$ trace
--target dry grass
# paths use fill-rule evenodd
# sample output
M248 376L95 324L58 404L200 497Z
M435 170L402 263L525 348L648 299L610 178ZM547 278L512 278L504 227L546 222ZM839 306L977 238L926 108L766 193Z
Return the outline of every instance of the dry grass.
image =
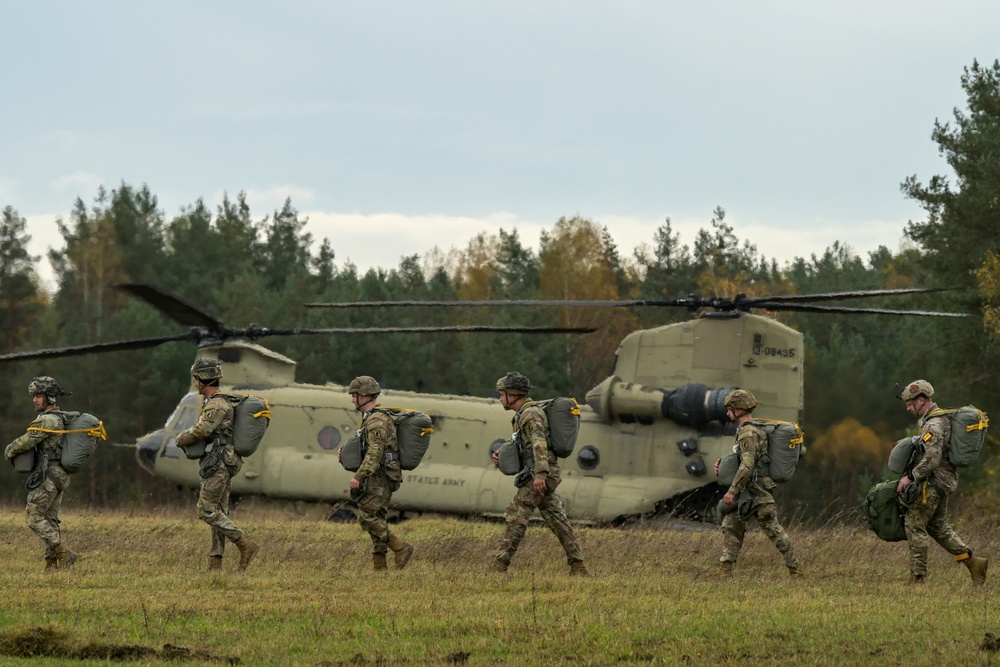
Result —
M368 540L358 526L322 522L323 508L311 507L296 515L283 506L247 506L233 516L264 548L247 573L237 572L234 548L221 574L205 572L209 530L190 513L146 516L66 512L63 524L68 545L85 555L69 572L43 573L40 546L13 507L0 516L0 664L98 664L126 660L131 664L204 664L319 665L430 664L705 664L990 664L993 652L980 648L987 632L1000 632L994 585L973 589L965 570L932 545L931 578L922 590L906 587L906 544L884 544L861 528L788 526L809 578L800 584L790 581L774 548L759 531L752 531L733 579L714 579L721 539L715 527L582 528L579 534L593 578L570 579L559 545L543 526L532 527L508 575L487 572L502 529L501 524L421 517L394 527L418 549L405 571L371 572ZM956 528L981 555L999 554L1000 532L986 523L962 522Z

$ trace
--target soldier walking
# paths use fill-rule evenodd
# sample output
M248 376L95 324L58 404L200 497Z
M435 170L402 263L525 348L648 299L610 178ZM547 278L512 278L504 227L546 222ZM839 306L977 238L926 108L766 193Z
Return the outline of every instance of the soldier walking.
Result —
M515 412L512 422L514 437L518 442L524 468L514 481L518 489L505 514L506 525L500 550L493 565L494 571L505 572L525 535L532 514L538 509L548 527L556 536L566 553L571 575L585 576L589 574L577 539L566 515L562 501L556 490L561 481L558 459L548 446L549 425L544 411L533 402L529 395L533 388L528 377L516 372L510 372L496 382L503 408ZM493 452L494 465L499 465L499 452Z
M47 570L69 567L78 559L78 555L67 548L61 538L59 514L64 493L70 483L70 475L61 465L62 442L65 425L58 406L58 398L73 393L62 388L56 380L48 376L37 376L30 381L28 387L37 415L24 434L6 446L4 454L8 461L23 453L35 450L35 465L25 484L27 490L26 521L28 526L46 545L45 558Z
M386 556L390 548L394 553L394 566L401 569L409 562L414 550L413 546L405 542L389 530L387 516L392 494L400 488L402 480L396 425L392 418L378 407L377 399L382 389L372 376L360 376L353 379L348 388L356 410L362 413L361 427L359 432L363 456L360 466L350 481L351 496L356 502L359 512L358 517L360 526L369 533L373 544L373 568L378 571L387 569ZM342 453L342 447L338 452L338 459Z
M201 482L198 503L198 517L210 526L212 538L208 564L208 570L221 570L227 538L240 550L239 569L245 571L260 548L257 543L245 537L244 532L235 525L228 515L232 477L238 474L243 462L242 457L235 451L233 441L233 420L234 410L230 402L220 392L219 386L222 375L221 360L209 358L197 359L190 370L195 388L203 397L203 404L198 419L192 427L181 432L176 439L177 446L184 450L203 441L205 446L204 453L200 458L200 471Z
M907 411L920 421L919 441L923 448L923 455L910 471L902 476L897 485L897 492L908 509L903 519L908 544L911 576L909 584L923 584L927 574L929 536L967 568L975 585L985 584L989 559L973 556L972 551L949 525L947 517L948 496L956 490L958 485L958 471L943 450L951 439L951 422L947 415L931 416L938 407L932 399L935 390L927 380L914 380L899 395L905 403Z

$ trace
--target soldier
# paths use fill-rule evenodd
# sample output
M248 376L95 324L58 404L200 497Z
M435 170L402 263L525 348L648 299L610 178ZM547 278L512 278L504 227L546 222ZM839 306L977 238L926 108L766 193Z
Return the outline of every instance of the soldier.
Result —
M521 457L524 468L514 481L518 489L505 514L506 527L500 550L493 565L494 571L506 572L524 536L531 516L537 507L551 532L555 534L566 553L571 575L585 576L589 574L578 542L566 515L562 501L556 490L561 480L557 457L549 450L548 439L549 426L545 411L533 403L529 395L533 388L528 377L516 372L509 372L496 383L503 409L514 411L512 426L521 451L529 454ZM499 452L493 452L494 465L499 465Z
M247 538L228 516L231 480L239 472L243 462L233 446L233 406L220 392L219 385L222 376L221 361L209 358L195 360L191 370L194 386L204 398L200 414L195 424L178 435L176 441L177 446L184 449L203 441L205 446L204 453L200 458L200 476L202 480L198 501L198 517L212 528L212 543L208 564L208 570L219 570L222 566L226 539L231 540L240 551L239 569L245 571L260 548L257 543Z
M348 390L356 410L362 413L360 434L364 456L360 466L350 481L351 497L357 502L359 525L370 534L373 545L373 568L378 571L387 569L386 558L388 548L394 552L394 563L396 568L404 568L413 554L414 547L390 532L386 518L392 494L401 487L402 479L395 421L387 414L378 409L377 399L381 391L378 382L371 376L359 376L351 381ZM342 448L338 452L338 459L342 452Z
M767 437L763 430L750 422L757 402L751 392L737 388L730 392L724 400L729 420L737 424L735 453L739 454L740 464L734 479L723 498L723 511L725 515L721 526L724 539L720 570L721 576L730 576L741 550L746 530L746 520L754 516L765 534L784 557L785 564L793 578L803 576L794 552L790 538L778 521L775 501L770 492L778 485L768 476L759 474L757 467L767 452ZM720 461L716 460L715 471L717 476Z
M27 490L26 521L28 526L46 545L45 559L47 570L69 567L78 559L78 555L67 548L61 541L59 513L63 495L70 482L70 475L61 465L62 440L65 427L57 402L60 396L71 396L71 392L62 388L54 378L47 376L38 376L29 381L28 390L38 414L25 433L6 446L4 454L8 461L23 453L35 450L35 466L25 483Z
M974 584L980 585L985 582L989 559L973 556L972 552L948 524L947 517L948 496L957 489L958 481L957 469L943 452L951 438L951 422L947 415L927 416L938 408L932 398L935 389L925 380L915 380L900 393L908 412L920 420L919 438L924 453L911 471L901 477L897 485L897 491L908 509L903 520L908 543L911 575L909 584L923 584L927 573L928 535L934 538L938 544L968 568Z

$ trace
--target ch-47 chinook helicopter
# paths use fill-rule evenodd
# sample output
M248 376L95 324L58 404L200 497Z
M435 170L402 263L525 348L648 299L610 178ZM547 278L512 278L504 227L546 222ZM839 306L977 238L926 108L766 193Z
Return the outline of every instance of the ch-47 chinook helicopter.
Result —
M963 317L960 313L817 306L820 301L937 291L919 288L773 297L697 298L656 301L524 301L372 302L341 304L306 304L315 307L460 306L663 306L705 310L700 318L628 334L619 345L612 374L586 394L576 451L562 462L563 482L559 489L571 519L603 524L662 513L701 516L721 493L710 468L732 446L733 426L727 422L723 398L735 386L749 389L761 400L760 417L798 421L803 404L803 334L768 317L750 313L750 308L814 312L848 312ZM483 326L373 329L232 329L188 303L147 285L120 286L191 330L166 336L0 355L0 361L44 358L150 347L176 341L198 342L196 358L215 357L224 361L223 392L263 395L271 405L272 422L256 454L247 458L232 487L233 494L257 494L274 498L337 503L349 500L349 475L338 462L337 447L358 428L359 419L344 386L296 383L294 361L254 342L267 336L376 332L515 331L534 333L586 333L591 329ZM392 498L399 510L472 515L501 515L514 492L512 480L493 468L490 453L510 435L510 417L495 399L387 390L379 397L382 406L418 409L431 415L434 428L432 443L418 469L405 473L403 486ZM136 442L138 463L150 473L193 488L199 483L197 462L186 459L175 443L176 435L196 421L201 401L192 391L183 397L162 428L142 437Z

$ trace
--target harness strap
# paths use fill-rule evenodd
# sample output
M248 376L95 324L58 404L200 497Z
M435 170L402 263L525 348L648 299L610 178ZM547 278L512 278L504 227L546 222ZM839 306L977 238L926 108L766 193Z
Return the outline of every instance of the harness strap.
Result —
M32 431L57 434L84 433L91 437L99 438L103 440L107 440L107 434L102 421L99 421L97 426L85 429L66 430L56 429L46 429L39 427L28 427L27 430Z

